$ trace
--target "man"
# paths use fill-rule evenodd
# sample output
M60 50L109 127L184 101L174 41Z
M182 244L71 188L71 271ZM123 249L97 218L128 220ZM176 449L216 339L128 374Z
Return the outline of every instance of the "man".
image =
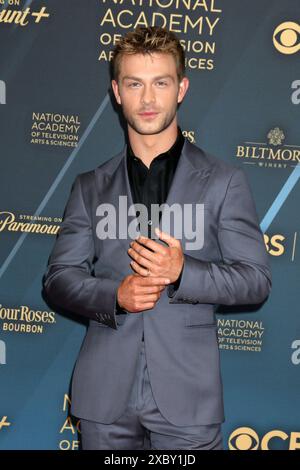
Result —
M219 305L250 304L265 301L271 287L271 279L264 242L250 189L243 171L210 155L184 139L177 122L177 108L188 90L189 82L185 74L183 49L175 35L161 28L147 27L129 33L120 40L114 50L112 90L127 122L128 143L120 153L94 170L77 175L65 210L62 224L44 278L45 291L49 298L59 306L89 318L89 327L76 364L72 384L72 414L81 418L82 444L84 449L222 449L221 424L224 418L215 311ZM196 243L189 242L194 229L185 226L191 219L183 210L192 204L193 219L202 214L196 233ZM123 224L124 212L119 214L120 198L125 196L129 207L135 204L133 219ZM173 217L168 230L164 230L172 206L183 211L184 219ZM117 216L112 224L103 216L110 211L108 204L116 209ZM115 236L103 236L104 224L112 225ZM136 221L137 237L128 235L132 220ZM163 211L149 212L153 205L166 203ZM199 242L199 232L203 231L203 240Z

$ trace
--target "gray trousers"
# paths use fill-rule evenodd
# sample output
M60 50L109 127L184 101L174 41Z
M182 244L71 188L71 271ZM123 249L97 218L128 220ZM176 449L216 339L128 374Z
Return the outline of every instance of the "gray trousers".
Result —
M147 368L144 342L141 342L141 350L135 379L127 408L121 417L112 424L107 424L81 419L81 437L83 450L147 450L151 449L188 450L223 450L221 428L221 424L188 426L176 426L167 421L161 414L155 402L152 392Z

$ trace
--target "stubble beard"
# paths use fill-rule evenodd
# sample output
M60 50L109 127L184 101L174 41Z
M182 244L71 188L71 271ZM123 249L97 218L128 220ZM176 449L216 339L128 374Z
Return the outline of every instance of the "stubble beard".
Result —
M126 120L128 125L136 132L141 135L151 135L158 134L162 132L170 126L174 119L176 115L177 111L177 105L171 110L166 114L161 121L159 116L155 119L159 122L152 121L154 122L142 122L142 118L135 118L134 115L128 113L126 109L123 108L123 114Z

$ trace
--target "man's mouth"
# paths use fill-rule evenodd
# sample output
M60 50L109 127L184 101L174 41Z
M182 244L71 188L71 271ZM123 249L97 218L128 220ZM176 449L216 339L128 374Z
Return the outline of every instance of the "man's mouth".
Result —
M140 116L145 117L154 117L159 113L157 112L151 111L147 111L145 112L139 113Z

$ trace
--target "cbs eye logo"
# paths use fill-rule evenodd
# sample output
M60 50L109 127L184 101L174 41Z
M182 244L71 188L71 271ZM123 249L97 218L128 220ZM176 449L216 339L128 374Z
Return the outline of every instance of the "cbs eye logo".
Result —
M284 54L294 54L300 50L300 24L293 22L285 22L277 26L273 34L273 42L276 49L280 52Z
M235 430L230 436L228 444L230 450L257 450L259 445L259 437L257 433L253 429L246 427L242 427Z

